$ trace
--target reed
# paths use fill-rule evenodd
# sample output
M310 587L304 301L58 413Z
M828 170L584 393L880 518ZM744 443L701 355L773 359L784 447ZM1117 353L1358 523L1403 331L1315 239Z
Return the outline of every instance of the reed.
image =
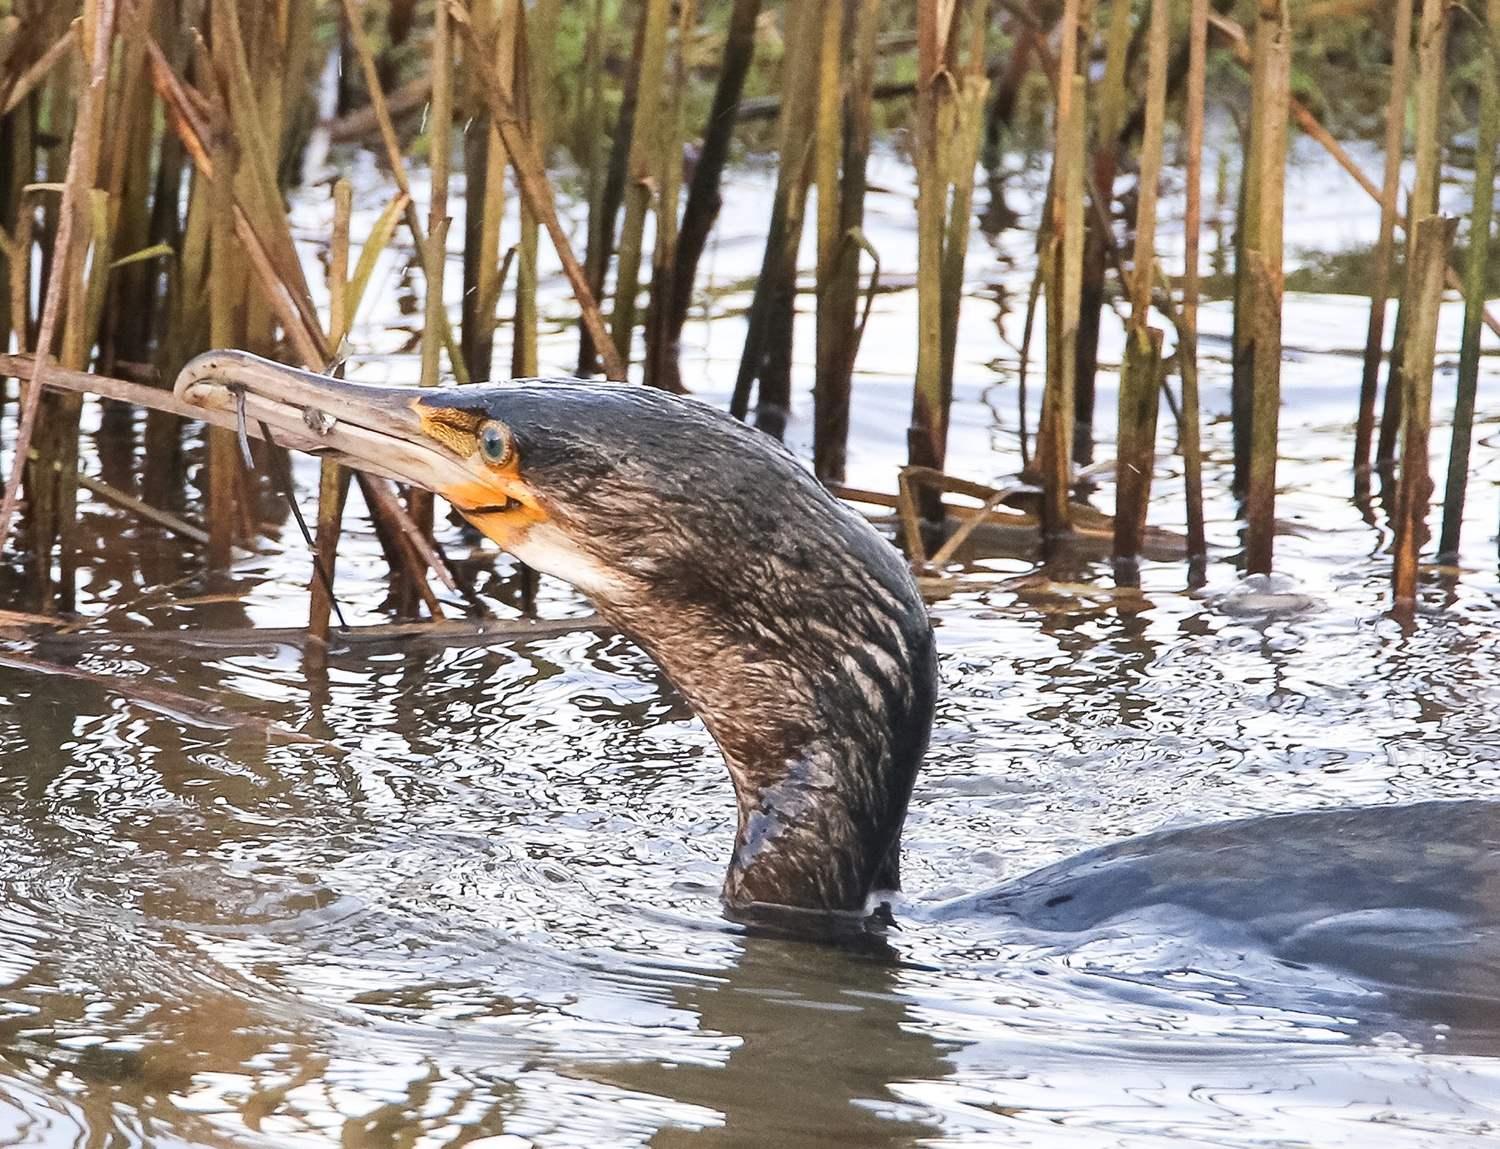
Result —
M468 126L464 134L465 195L466 199L460 344L466 369L471 379L484 380L492 377L496 318L502 287L500 247L500 230L506 203L504 146L472 74L464 69L463 100ZM498 53L496 0L478 0L470 6L474 50Z
M669 61L670 81L662 101L656 138L655 239L653 247L650 300L644 331L645 355L642 379L647 385L674 391L684 390L676 367L677 355L676 334L672 317L678 240L678 207L681 196L683 156L682 95L686 82L685 47L696 25L696 7L692 0L679 0L677 33Z
M701 150L693 172L681 220L672 279L673 294L667 338L677 347L688 315L698 264L723 201L720 188L731 145L741 94L755 54L755 31L761 8L760 0L734 0L715 93L702 138ZM676 371L676 356L671 357L669 370Z
M1236 301L1236 330L1247 335L1243 347L1236 349L1236 370L1248 372L1250 419L1248 473L1245 477L1245 566L1248 574L1269 573L1272 568L1280 390L1283 203L1291 71L1290 28L1285 0L1261 0L1253 50L1250 157L1245 171L1245 207L1240 229L1245 260Z
M1478 75L1479 97L1473 193L1464 281L1465 305L1458 377L1437 561L1456 564L1465 503L1476 399L1496 173L1496 148L1500 141L1500 82L1496 75L1500 65L1500 0L1488 0L1480 42Z
M872 139L871 119L875 80L876 37L879 8L877 0L860 0L851 6L853 25L848 31L848 76L840 103L839 69L826 62L820 85L819 138L819 224L814 445L814 472L827 483L844 481L852 391L852 376L863 327L858 315L860 255L865 250L875 253L863 239L866 174ZM830 15L830 29L843 23Z
M615 248L616 228L628 176L649 9L640 3L626 82L622 92L610 147L602 175L596 162L590 162L590 207L588 240L585 258L585 274L590 291L602 301L606 276ZM598 130L604 118L602 43L604 33L603 0L595 6L585 66L585 81L590 87L591 113L584 126L591 134L586 145L591 152L598 146ZM586 326L580 333L578 374L586 377L597 373L604 340Z
M653 186L658 186L661 174L657 139L663 114L664 71L672 0L644 0L642 43L636 109L632 131L624 198L624 213L616 269L616 284L610 334L620 359L629 363L637 313L639 277L645 223L651 204Z
M30 446L36 431L47 372L54 363L66 370L83 366L66 360L76 356L83 333L75 329L72 339L65 339L61 356L54 356L54 339L67 333L68 317L81 315L86 257L95 220L89 208L100 162L115 7L105 0L85 13L83 46L89 70L79 89L50 260L44 272L47 289L38 327L36 361L21 407L11 470L0 506L0 538L7 534L19 497L23 472L27 473L33 556L43 609L54 607L51 559L53 543L63 531L62 515L72 516L71 477L64 478L64 471L76 471L78 401L72 396L52 396L46 436L33 460ZM70 604L71 586L63 592L64 605Z
M1433 486L1429 469L1432 386L1439 309L1441 305L1448 251L1458 220L1430 213L1414 226L1404 294L1410 314L1406 337L1400 348L1401 380L1404 388L1401 462L1393 520L1393 596L1398 608L1409 608L1416 598L1419 554L1428 537L1426 515Z
M363 338L355 320L379 259L404 225L421 312L421 383L492 376L498 352L512 375L539 371L544 231L572 287L583 368L621 379L644 330L643 381L680 389L679 345L739 128L777 149L777 184L731 409L781 435L792 404L799 248L810 187L817 186L813 466L830 485L844 479L854 369L881 262L865 231L872 191L866 169L882 127L907 125L916 180L915 371L904 516L942 518L941 494L975 491L942 474L955 378L959 327L987 102L994 145L1048 80L1053 156L1033 290L1045 297L1046 379L1034 461L1023 431L1022 464L1042 488L1037 520L1049 540L1073 530L1075 466L1092 458L1099 323L1117 298L1128 302L1118 427L1113 554L1120 584L1137 581L1166 366L1152 306L1177 326L1190 584L1202 583L1206 559L1197 346L1204 115L1212 97L1208 36L1230 46L1252 75L1234 297L1235 490L1243 499L1246 569L1271 569L1277 470L1284 165L1289 117L1381 202L1359 420L1354 431L1355 491L1367 492L1372 461L1392 464L1400 451L1398 599L1409 600L1423 535L1422 438L1430 400L1431 274L1447 278L1433 237L1442 108L1477 73L1481 134L1465 271L1465 332L1439 557L1457 556L1474 409L1483 292L1500 96L1495 93L1494 0L1487 34L1446 40L1449 6L1397 0L1388 22L1368 4L1349 17L1394 30L1383 187L1375 187L1290 87L1291 52L1332 10L1319 8L1294 25L1287 0L1257 0L1249 34L1208 3L1111 1L1073 0L1049 7L973 0L902 6L854 0L771 6L760 0L591 0L442 0L400 8L410 27L391 29L357 0L256 5L237 0L82 0L27 5L0 52L0 257L5 265L0 331L25 358L7 447L14 461L0 510L6 532L24 495L25 561L36 569L37 606L66 611L81 553L77 487L190 540L203 535L208 569L223 570L264 531L263 476L282 473L275 456L216 426L198 447L161 391L143 427L117 391L103 417L98 478L80 479L79 398L46 395L36 381L93 371L112 378L169 380L191 354L227 342L324 370ZM368 236L355 236L351 187L335 183L326 309L308 289L306 238L293 239L287 200L323 50L340 19L370 107L338 118L333 166L343 166L360 118L395 187ZM404 507L384 483L360 482L409 612L444 613L443 593L465 594L431 540L422 496ZM1184 278L1163 292L1156 229L1168 106L1182 94L1187 203ZM1383 419L1375 418L1386 296L1393 279L1407 72L1414 71L1416 179L1407 230L1409 282L1400 304ZM327 634L332 570L349 478L330 466L321 472L312 630ZM554 143L569 147L589 209L588 255L580 265L545 160ZM1128 271L1112 223L1121 150L1140 137L1140 177ZM447 258L461 247L464 284L456 322L443 302ZM449 236L449 184L463 166L466 233ZM200 512L185 511L187 457L207 461ZM1014 46L991 101L988 60L998 27ZM410 173L419 154L431 179L431 199L415 202ZM684 144L701 143L681 214ZM450 153L455 125L464 127L462 159ZM996 487L978 498L998 514Z
M349 475L338 463L324 458L320 464L319 498L314 553L315 572L309 587L309 634L316 644L326 647L335 601L333 587L338 542L349 485ZM337 350L343 345L352 317L350 305L350 261L353 191L348 179L339 179L333 188L334 212L328 271L330 307L328 346Z
M1163 378L1162 353L1163 333L1148 324L1156 273L1155 251L1158 186L1162 168L1169 40L1169 0L1151 0L1144 129L1142 138L1133 266L1130 282L1131 315L1127 330L1127 349L1120 375L1113 564L1117 586L1139 586L1138 564L1155 464L1158 400Z
M1121 128L1125 118L1129 51L1132 41L1132 3L1127 0L1112 0L1104 69L1093 99L1098 111L1092 143L1092 188L1097 200L1085 223L1085 242L1080 290L1080 313L1075 365L1073 460L1081 466L1093 460L1093 419L1101 317L1106 306L1105 281L1113 239L1114 184L1119 162Z
M1406 262L1413 260L1416 225L1436 212L1440 176L1440 115L1444 94L1448 12L1447 4L1423 4L1417 35L1417 65L1413 99L1413 151L1416 172L1408 207ZM1394 465L1402 423L1402 404L1409 390L1401 377L1406 357L1392 354L1389 365L1375 463L1387 472ZM1398 308L1392 347L1402 346L1408 337L1409 314L1415 298L1403 289Z
M1061 23L1061 51L1056 72L1055 146L1047 220L1041 236L1042 279L1046 293L1047 375L1037 436L1036 463L1042 485L1041 520L1044 538L1053 539L1071 532L1072 451L1084 232L1085 84L1078 72L1081 42L1087 35L1092 16L1092 0L1066 0Z
M918 11L917 135L915 157L918 188L917 219L918 254L917 359L911 427L908 433L908 465L943 469L952 391L954 343L969 227L969 213L987 83L983 70L985 4L975 5L975 33L966 70L959 67L962 7L923 4ZM937 491L924 491L923 517L940 521L943 514Z
M1370 455L1374 434L1378 373L1383 354L1383 344L1402 163L1406 123L1407 75L1409 63L1413 8L1413 0L1396 0L1389 102L1386 119L1384 178L1380 192L1381 219L1372 268L1371 306L1364 357L1354 451L1355 498L1368 499L1370 485Z
M1184 114L1186 145L1184 232L1184 271L1182 285L1182 322L1178 351L1178 366L1182 384L1182 417L1180 421L1179 448L1183 460L1189 587L1201 586L1206 580L1207 548L1204 515L1197 336L1200 272L1201 194L1208 9L1207 0L1192 0L1189 33L1189 66Z
M555 57L559 0L542 0L535 7L528 29L520 3L515 5L517 33L511 39L520 115L530 123L538 151L545 157L551 137L551 93L554 82L552 62ZM538 352L538 273L540 222L531 206L521 204L521 233L516 264L516 291L511 374L520 377L534 377L539 373Z
M811 0L787 10L787 55L783 58L777 136L780 148L777 183L762 264L747 318L746 336L730 408L739 419L747 416L752 389L757 389L756 425L774 437L781 438L790 409L793 322L797 271L796 256L800 245L811 167L813 137L804 128L814 115L822 40L820 34L824 6L836 0Z

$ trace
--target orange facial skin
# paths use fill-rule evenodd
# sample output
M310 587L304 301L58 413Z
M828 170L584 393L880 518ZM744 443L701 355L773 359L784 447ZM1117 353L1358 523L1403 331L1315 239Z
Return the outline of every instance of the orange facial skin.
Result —
M418 400L411 403L425 433L457 455L474 463L473 477L467 481L450 485L438 492L488 537L504 549L509 549L534 526L548 521L548 515L519 474L519 454L512 449L499 465L482 458L479 448L479 431L489 421L483 414L454 408L427 408Z

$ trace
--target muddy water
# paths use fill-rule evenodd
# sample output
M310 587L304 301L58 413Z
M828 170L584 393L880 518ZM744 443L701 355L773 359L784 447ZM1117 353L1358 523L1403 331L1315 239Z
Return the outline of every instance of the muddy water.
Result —
M1206 591L1188 595L1176 564L1147 564L1143 596L1114 600L1102 567L1086 565L1044 581L1023 558L980 557L934 598L945 695L905 836L906 906L885 936L832 942L749 934L723 919L715 896L731 837L731 792L710 739L649 661L621 637L579 625L489 647L416 641L348 644L319 665L290 640L225 640L230 627L294 626L304 617L306 561L290 537L212 583L160 536L90 517L114 556L90 555L81 584L90 624L31 653L92 672L144 679L205 704L187 711L143 704L93 683L0 668L0 1144L353 1146L904 1145L1454 1145L1484 1141L1500 1117L1500 1010L1486 980L1446 982L1428 940L1464 945L1438 926L1443 893L1409 877L1416 912L1380 935L1402 953L1385 970L1295 959L1211 916L1127 911L1066 936L949 901L1140 833L1246 818L1300 876L1334 855L1309 824L1264 815L1500 796L1500 652L1494 548L1497 406L1482 413L1462 576L1431 585L1413 628L1386 618L1384 536L1347 503L1348 434L1364 319L1357 302L1308 297L1290 302L1279 562L1286 580L1269 588L1238 584L1234 508L1221 492L1209 500L1216 559ZM978 241L955 412L955 470L984 480L1013 470L1014 388L985 298L1005 271ZM911 295L881 297L857 391L852 481L888 488L908 399ZM1399 871L1417 853L1459 860L1486 832L1377 815L1366 861ZM358 528L341 554L340 587L353 622L380 618L377 548ZM731 314L688 330L700 390L722 398L739 321ZM888 267L900 270L910 202L892 193L870 213ZM289 744L213 720L216 709L268 718L315 741ZM1153 522L1181 521L1174 462L1166 459ZM727 232L714 273L727 283L754 243ZM566 620L586 611L562 586L546 586L541 613ZM1209 409L1225 411L1225 366L1208 344ZM1210 483L1223 492L1227 428L1213 425ZM397 339L376 315L364 333L373 350ZM362 362L366 375L403 374L409 359ZM562 368L570 339L559 329L547 349ZM1208 310L1205 330L1227 328L1227 311Z

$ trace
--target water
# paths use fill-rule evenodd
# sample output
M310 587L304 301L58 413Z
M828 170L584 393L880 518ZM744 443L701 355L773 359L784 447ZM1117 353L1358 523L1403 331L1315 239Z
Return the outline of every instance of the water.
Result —
M750 934L723 919L716 894L731 840L732 794L710 739L649 661L618 635L565 622L534 639L482 646L418 639L350 645L319 664L287 637L225 642L227 627L294 627L304 618L306 559L289 536L214 583L159 537L95 510L80 594L92 622L30 652L93 674L139 678L200 704L167 712L91 682L0 668L0 1145L60 1146L886 1146L1459 1145L1490 1140L1500 1116L1500 1022L1485 985L1418 986L1395 969L1355 971L1335 960L1294 963L1226 921L1139 905L1068 935L949 901L1141 833L1253 817L1260 842L1301 844L1310 869L1335 852L1302 822L1270 814L1379 806L1370 858L1398 869L1445 828L1399 814L1424 800L1500 797L1500 653L1494 549L1497 405L1482 410L1462 577L1430 588L1411 628L1387 618L1385 537L1347 503L1349 426L1363 324L1358 302L1307 296L1290 307L1278 583L1239 585L1233 507L1223 495L1227 427L1210 426L1211 585L1189 595L1179 564L1147 563L1143 595L1116 599L1097 565L1045 580L1019 557L980 557L934 598L945 695L904 838L907 903L885 936L833 942ZM1003 269L977 240L954 423L954 470L987 479L1014 469L1014 391L985 296ZM888 488L909 391L911 294L880 297L857 390L852 482ZM358 525L340 555L339 586L352 622L379 621L379 551ZM699 388L721 398L739 323L732 315L688 329ZM895 193L872 205L871 230L889 267L902 270L905 200ZM1442 943L1446 918L1416 915L1363 927L1390 942ZM211 720L224 709L275 722L317 740L291 744ZM1174 461L1165 459L1153 523L1181 522ZM1210 411L1225 411L1225 366L1209 345L1204 370ZM541 612L563 621L586 613L564 587L546 584ZM723 280L755 254L731 232L713 258ZM364 362L366 375L409 371L398 357ZM563 366L571 340L555 330L545 352ZM386 338L377 315L363 331L369 348ZM1438 841L1455 858L1473 842Z

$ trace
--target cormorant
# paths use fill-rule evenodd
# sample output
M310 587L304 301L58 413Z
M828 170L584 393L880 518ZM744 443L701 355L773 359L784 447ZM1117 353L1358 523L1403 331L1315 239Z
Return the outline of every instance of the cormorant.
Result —
M251 434L264 426L275 441L436 492L495 542L534 568L570 582L657 662L716 739L733 780L739 827L722 897L733 910L772 906L821 911L872 912L897 887L901 825L932 723L937 683L933 633L918 589L902 557L859 515L836 500L779 443L703 403L635 385L533 380L427 389L358 384L289 368L239 351L215 351L189 362L176 383L177 396L202 407L242 413Z
M845 915L877 912L897 887L901 825L933 720L936 680L934 640L926 609L905 562L867 521L838 502L778 443L702 403L636 385L534 380L428 389L358 384L287 368L237 351L217 351L191 361L176 383L180 399L238 417L279 442L437 492L498 544L534 567L569 581L659 663L721 747L738 799L738 831L722 897L733 913L757 916L787 908ZM1097 929L1130 928L1131 914L1163 907L1193 919L1231 923L1287 964L1316 960L1432 992L1492 983L1500 964L1500 803L1465 801L1313 812L1168 831L1113 844L934 910L938 916L980 914L1045 937L1082 937Z

